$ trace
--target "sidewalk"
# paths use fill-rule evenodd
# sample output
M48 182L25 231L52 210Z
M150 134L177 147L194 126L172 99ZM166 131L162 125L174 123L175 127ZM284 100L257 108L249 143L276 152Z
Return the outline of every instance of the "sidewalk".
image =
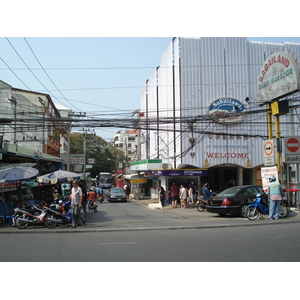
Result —
M242 218L234 216L221 217L216 214L205 212L199 212L196 207L189 209L173 209L171 205L162 210L158 199L145 199L141 200L131 199L129 201L138 205L143 205L150 210L148 215L146 221L135 222L131 220L123 222L117 219L106 220L101 220L92 213L89 214L86 226L81 226L74 230L70 230L68 226L64 226L53 229L49 229L39 225L35 227L30 225L27 229L21 230L13 226L0 226L0 234L46 233L45 234L53 233L90 232L132 231L155 230L198 229L236 227L270 225L292 223L300 223L300 212L297 208L291 207L287 217L277 220L268 221L268 216L260 216L256 221L251 221L246 218ZM152 214L154 221L150 222Z

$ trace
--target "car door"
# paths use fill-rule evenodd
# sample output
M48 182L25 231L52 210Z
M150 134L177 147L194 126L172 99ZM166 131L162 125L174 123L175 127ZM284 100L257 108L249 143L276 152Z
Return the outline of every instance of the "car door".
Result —
M254 200L256 197L257 193L259 193L258 187L252 186L254 187L248 187L248 188L244 190L243 194L244 196L245 202L250 203L254 202Z

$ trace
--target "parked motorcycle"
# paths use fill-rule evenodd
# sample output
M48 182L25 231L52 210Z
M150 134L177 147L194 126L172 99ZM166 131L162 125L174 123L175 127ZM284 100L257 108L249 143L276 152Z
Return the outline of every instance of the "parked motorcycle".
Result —
M56 227L58 223L59 224L67 224L72 221L72 216L71 201L67 201L66 203L62 203L62 205L58 208L54 208L48 207L44 209L47 211L48 215L45 220L45 224L48 228L52 229ZM78 224L79 226L83 225L83 221L79 219Z
M42 208L39 207L33 204L31 209L25 209L15 208L14 218L14 222L16 226L20 229L26 229L29 224L33 224L34 226L37 224L41 223L45 223L45 220L47 216L47 212Z
M203 212L206 208L206 207L208 204L208 199L205 199L201 197L200 199L199 197L196 203L197 210L200 212Z
M246 215L249 220L256 220L260 214L264 215L268 215L269 213L268 195L265 193L258 193L254 202L254 203L249 204L246 211ZM281 200L281 204L279 210L279 218L282 218L287 216L288 211L288 207L286 202Z

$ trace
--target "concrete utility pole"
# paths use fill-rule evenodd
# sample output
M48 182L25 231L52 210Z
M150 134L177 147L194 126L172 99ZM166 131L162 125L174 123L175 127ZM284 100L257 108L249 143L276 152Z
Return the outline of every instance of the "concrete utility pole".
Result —
M137 130L137 136L138 140L137 145L138 143L137 148L137 161L141 160L141 137L140 120L140 110L138 109L136 110L132 113L132 116L137 115L136 126L135 126Z
M39 102L40 102L42 107L43 121L43 125L42 140L42 151L40 152L45 153L48 151L45 151L45 103L43 99L39 97L38 98Z
M13 105L14 121L14 144L18 143L17 142L16 135L16 108L17 102L15 98L13 97L10 98L12 99L8 99Z

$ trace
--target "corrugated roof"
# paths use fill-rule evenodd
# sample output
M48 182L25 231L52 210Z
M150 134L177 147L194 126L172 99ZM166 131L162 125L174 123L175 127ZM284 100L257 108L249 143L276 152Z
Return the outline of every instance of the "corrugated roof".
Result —
M6 152L21 156L27 157L31 157L35 155L36 153L36 151L29 149L28 148L13 144L9 144L8 151ZM62 158L56 157L45 153L41 153L41 157L40 160L54 161L58 162L62 162L63 160Z

